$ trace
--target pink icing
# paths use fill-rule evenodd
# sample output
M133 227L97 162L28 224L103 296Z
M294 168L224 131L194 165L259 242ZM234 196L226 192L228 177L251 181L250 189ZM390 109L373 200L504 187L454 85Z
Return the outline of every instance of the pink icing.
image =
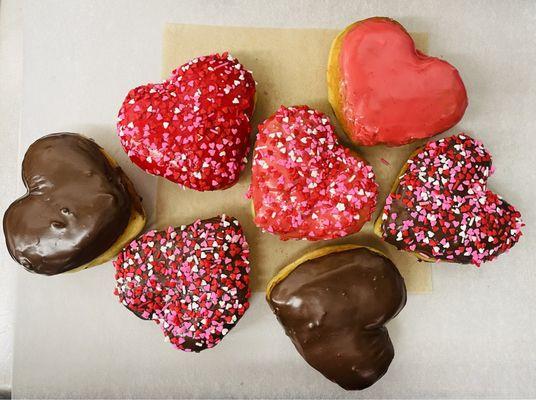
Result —
M468 103L466 90L457 70L447 62L433 57L429 57L417 50L411 37L397 22L384 18L371 18L358 23L346 33L343 39L339 58L341 79L340 88L343 104L342 111L349 136L355 142L365 145L374 145L384 143L390 145L401 145L416 139L430 137L448 129L454 125L462 118Z

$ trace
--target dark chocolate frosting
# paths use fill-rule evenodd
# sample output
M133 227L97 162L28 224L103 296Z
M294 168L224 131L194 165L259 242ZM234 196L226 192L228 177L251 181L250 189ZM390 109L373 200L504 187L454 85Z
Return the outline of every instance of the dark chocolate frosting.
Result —
M302 263L280 282L275 285L269 295L268 302L298 351L309 364L331 380L347 390L360 390L371 386L385 374L394 356L394 349L384 324L397 315L406 303L406 290L403 278L393 263L387 258L366 248L357 248L325 255Z
M82 266L106 251L118 238L127 226L131 212L131 199L120 168L112 165L96 142L74 133L56 133L44 137L33 143L26 152L22 166L22 178L28 190L27 194L13 202L4 214L3 225L8 250L12 257L29 271L47 275L54 275Z

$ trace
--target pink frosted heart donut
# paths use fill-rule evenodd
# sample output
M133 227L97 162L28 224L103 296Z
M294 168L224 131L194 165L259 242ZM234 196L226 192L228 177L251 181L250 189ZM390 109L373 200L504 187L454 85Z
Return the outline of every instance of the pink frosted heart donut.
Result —
M456 68L444 60L426 55L416 49L414 41L401 24L391 19L382 17L374 17L353 23L339 34L333 42L329 55L327 76L329 100L342 127L351 141L357 144L370 146L380 144L399 146L415 140L431 137L452 127L462 118L468 103L466 89Z

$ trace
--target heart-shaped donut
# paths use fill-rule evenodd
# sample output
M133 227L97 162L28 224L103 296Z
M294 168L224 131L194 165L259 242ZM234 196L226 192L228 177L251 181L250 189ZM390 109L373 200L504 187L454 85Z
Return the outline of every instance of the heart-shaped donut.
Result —
M40 138L29 147L22 163L22 178L28 191L25 195L12 203L4 214L3 224L7 247L13 259L29 271L46 275L53 275L86 268L106 262L115 256L125 244L137 236L145 224L145 214L139 197L129 179L101 147L92 140L76 133L55 133Z
M388 242L403 250L414 252L420 257L428 261L439 260L466 264L471 263L478 266L484 262L492 260L509 249L520 239L522 223L519 211L487 188L487 179L493 172L491 156L480 142L464 134L460 134L426 144L412 155L403 169L391 193L387 198L383 211L376 223L376 232Z
M224 189L236 183L247 161L251 129L250 120L253 112L255 95L255 83L251 74L234 58L225 53L205 56L194 59L173 71L169 79L161 83L139 86L128 93L119 112L117 126L120 139L123 147L132 161L148 173L161 176L186 187L200 191Z
M348 390L360 390L372 385L386 373L394 356L394 349L385 324L399 313L406 303L406 289L404 280L395 266L389 259L374 249L353 245L339 245L316 250L299 259L280 271L267 286L267 301L298 351L309 364L331 380Z
M248 195L253 202L255 224L268 232L278 234L281 239L306 239L310 240L331 239L348 235L357 232L370 218L375 206L378 189L372 169L366 162L348 149L339 144L333 128L327 116L306 106L282 107L275 114L260 124L254 152L251 183Z
M376 17L354 23L344 30L333 42L328 61L328 82L329 100L339 121L350 140L359 145L372 145L383 144L398 146L419 139L431 137L452 127L462 118L468 103L466 90L457 70L450 64L437 58L427 56L416 49L412 38L398 22L387 18Z
M198 220L191 224L160 231L150 231L130 243L119 255L115 263L117 284L115 292L122 304L142 319L153 320L160 324L165 336L178 350L198 352L216 346L240 319L249 306L249 247L238 220L224 215L205 220Z

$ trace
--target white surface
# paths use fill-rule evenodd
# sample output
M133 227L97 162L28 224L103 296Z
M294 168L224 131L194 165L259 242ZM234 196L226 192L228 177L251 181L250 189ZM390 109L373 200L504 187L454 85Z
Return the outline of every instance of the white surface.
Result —
M114 283L112 266L107 265L84 272L51 278L17 272L14 368L14 397L376 397L536 397L536 338L535 209L536 183L534 166L536 91L535 3L492 1L407 2L249 1L72 1L26 1L24 12L24 90L21 150L44 133L66 130L83 132L93 137L114 154L149 202L156 178L143 174L128 162L114 135L115 115L125 93L137 84L160 79L161 32L165 22L267 26L341 28L356 20L375 15L386 15L398 19L411 31L430 32L430 54L443 56L459 68L469 91L470 107L456 131L465 130L483 140L493 155L496 172L489 185L521 209L526 224L525 235L511 253L480 269L438 264L434 270L434 294L410 296L403 312L389 327L397 354L387 375L370 390L348 394L324 379L298 356L261 296L256 296L242 321L218 347L196 355L181 353L163 342L158 326L139 320L120 306L112 294Z
M18 169L18 148L22 79L22 4L9 0L2 0L0 4L0 85L1 89L0 102L0 148L4 150L0 162L1 177L0 192L0 209L4 210L17 193ZM2 234L0 249L1 262L0 267L0 398L8 397L11 387L13 352L13 319L15 284L15 269L4 245L4 239Z

